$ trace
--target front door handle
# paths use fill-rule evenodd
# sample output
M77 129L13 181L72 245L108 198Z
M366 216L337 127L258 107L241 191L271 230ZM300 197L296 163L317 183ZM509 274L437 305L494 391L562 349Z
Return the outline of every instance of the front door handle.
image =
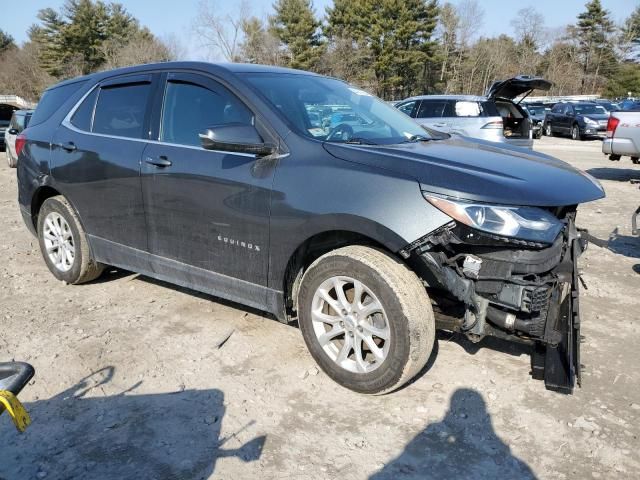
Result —
M156 159L155 159L151 157L146 157L145 162L149 164L154 165L158 167L167 167L172 165L172 162L165 156L161 156Z
M76 145L72 142L68 142L64 143L57 143L54 145L65 150L66 151L71 152L76 150L77 149Z

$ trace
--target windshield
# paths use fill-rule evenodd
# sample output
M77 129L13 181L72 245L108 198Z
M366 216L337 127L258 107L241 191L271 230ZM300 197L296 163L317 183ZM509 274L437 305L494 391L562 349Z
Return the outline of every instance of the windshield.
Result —
M341 81L325 77L297 74L288 74L252 73L244 77L277 108L298 132L315 139L330 142L372 144L392 144L411 141L432 139L427 131L403 113L370 94Z
M575 104L574 107L577 114L606 114L607 112L602 106L592 105L585 105Z

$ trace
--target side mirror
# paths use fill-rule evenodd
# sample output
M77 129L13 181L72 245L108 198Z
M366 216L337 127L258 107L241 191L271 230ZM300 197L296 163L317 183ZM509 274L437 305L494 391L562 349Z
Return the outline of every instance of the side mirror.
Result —
M259 156L266 156L272 154L276 151L276 145L265 143L254 126L240 123L232 123L217 126L211 126L199 135L202 147L208 150L216 150L252 154Z
M20 133L19 132L17 129L13 128L12 128L8 130L8 134L12 135L16 135Z

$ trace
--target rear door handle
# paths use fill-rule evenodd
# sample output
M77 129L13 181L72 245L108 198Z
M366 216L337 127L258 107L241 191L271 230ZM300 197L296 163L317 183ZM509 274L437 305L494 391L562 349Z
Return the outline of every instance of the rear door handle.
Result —
M64 143L57 143L54 145L65 150L66 151L71 152L76 150L77 149L76 145L72 142L68 142Z
M151 157L146 157L145 160L146 163L157 166L158 167L167 167L172 165L172 162L165 156L161 156L156 159L155 159Z

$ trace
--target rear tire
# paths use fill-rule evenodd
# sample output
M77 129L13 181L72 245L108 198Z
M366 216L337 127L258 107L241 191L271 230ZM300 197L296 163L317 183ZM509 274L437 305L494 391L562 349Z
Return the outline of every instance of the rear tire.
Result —
M72 284L78 284L90 281L98 278L104 269L104 265L96 262L92 257L86 235L77 214L66 198L60 195L46 199L38 213L38 236L41 252L49 270L59 280Z
M413 378L427 363L434 344L435 322L430 300L418 277L402 263L377 249L361 246L348 246L328 253L317 259L303 275L298 296L298 314L300 328L309 351L322 370L340 385L360 393L381 394L395 390Z

